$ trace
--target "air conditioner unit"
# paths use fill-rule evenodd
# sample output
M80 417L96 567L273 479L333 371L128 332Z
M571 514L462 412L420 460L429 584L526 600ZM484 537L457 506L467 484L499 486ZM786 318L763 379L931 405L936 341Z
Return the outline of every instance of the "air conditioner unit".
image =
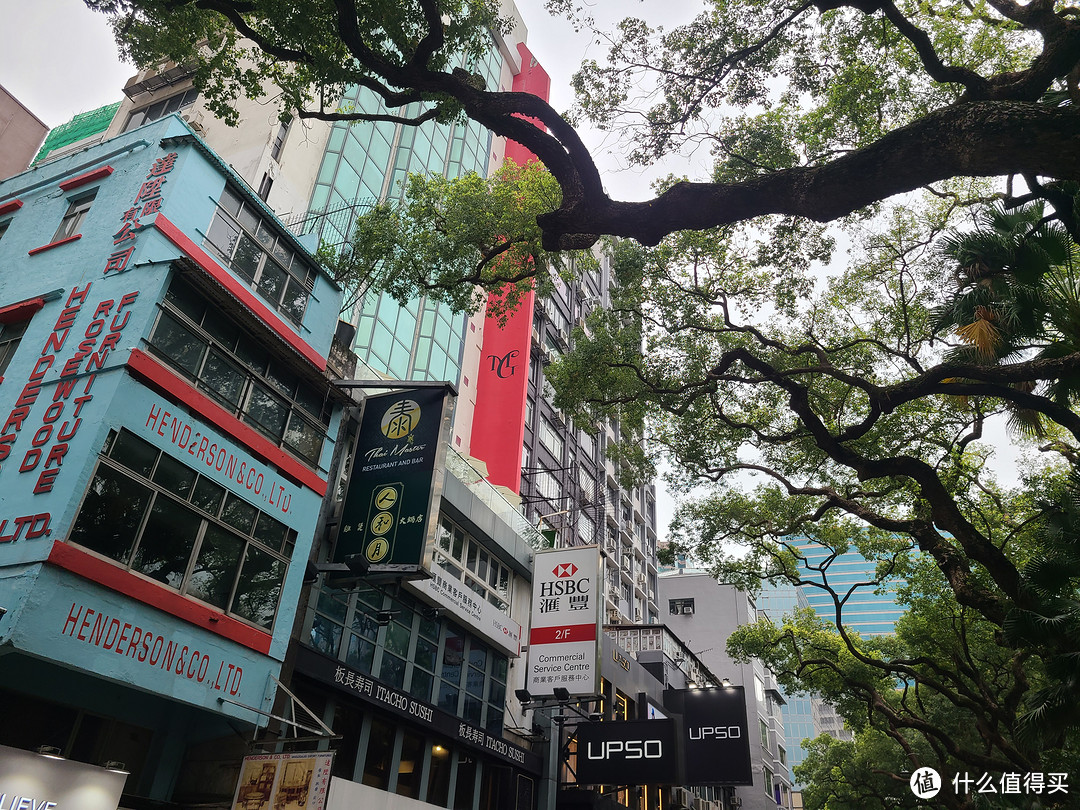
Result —
M644 574L639 574L637 578L637 582L640 587L645 588L646 586L646 578Z
M693 615L694 611L693 606L689 605L684 605L682 608L682 613L685 615Z
M186 112L181 114L182 119L187 122L193 131L200 134L204 134L206 130L204 123L203 114L200 112L194 113L190 112Z
M695 797L688 789L681 787L676 787L673 791L673 806L680 808L693 808Z
M615 609L609 609L608 614L608 624L622 624L622 616L619 610Z

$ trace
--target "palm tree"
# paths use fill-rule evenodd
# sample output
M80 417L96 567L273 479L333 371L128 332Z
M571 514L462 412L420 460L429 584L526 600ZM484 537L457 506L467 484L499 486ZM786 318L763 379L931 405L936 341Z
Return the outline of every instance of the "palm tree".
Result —
M951 329L962 343L949 353L949 360L992 365L1023 359L1057 358L1080 351L1080 249L1060 223L1045 214L1042 200L1011 209L999 204L982 212L971 231L954 231L943 237L941 252L954 266L955 293L935 311L932 327L935 334ZM1043 393L1067 407L1080 393L1080 375L1069 375L1046 384ZM1038 412L1012 407L1010 425L1021 433L1043 436L1043 425ZM1014 387L1029 393L1037 389L1034 381L1014 383Z

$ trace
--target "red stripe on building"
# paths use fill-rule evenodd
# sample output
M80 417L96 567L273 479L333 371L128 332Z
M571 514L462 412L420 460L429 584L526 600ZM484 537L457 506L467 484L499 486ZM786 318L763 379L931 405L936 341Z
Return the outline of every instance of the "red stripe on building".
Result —
M530 631L529 640L530 645L571 642L595 641L597 637L597 626L593 623L591 624L571 625L567 626L534 628Z
M156 582L146 579L77 547L61 542L55 542L48 557L49 563L142 603L158 609L184 621L261 653L268 655L272 638L270 634L239 621Z
M28 255L32 256L38 254L67 243L81 239L82 234L75 234L75 235L29 250Z
M194 388L188 380L180 376L151 356L140 350L134 348L130 353L127 366L132 372L172 401L181 403L202 419L218 428L251 451L256 456L275 467L288 479L315 492L321 497L327 492L327 482L310 469L211 399Z
M531 349L531 330L535 305L535 292L531 290L522 295L517 310L509 314L501 326L497 317L488 316L484 323L469 454L486 463L489 483L520 493L521 462ZM550 77L522 42L518 47L523 69L514 77L512 89L516 92L529 92L547 101L550 93ZM521 165L537 160L533 153L513 140L507 140L505 158ZM504 293L500 291L489 294L489 304L498 302Z
M38 297L13 304L0 308L0 324L5 324L16 323L27 319L43 307L45 303L44 298Z
M59 186L63 191L68 191L107 177L113 173L114 169L110 166L105 166L90 171L60 183Z
M326 370L326 359L282 321L279 315L266 305L248 287L233 276L198 246L160 212L152 224L202 270L257 316L270 329L293 349L320 370Z
M2 216L17 210L23 206L23 202L18 199L13 199L0 204L0 216Z

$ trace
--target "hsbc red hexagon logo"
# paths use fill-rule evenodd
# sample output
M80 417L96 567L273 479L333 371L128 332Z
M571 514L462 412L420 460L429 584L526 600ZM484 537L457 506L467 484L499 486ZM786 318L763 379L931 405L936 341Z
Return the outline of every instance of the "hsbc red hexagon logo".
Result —
M557 565L552 571L555 577L560 578L568 578L573 576L579 569L574 563L563 563Z

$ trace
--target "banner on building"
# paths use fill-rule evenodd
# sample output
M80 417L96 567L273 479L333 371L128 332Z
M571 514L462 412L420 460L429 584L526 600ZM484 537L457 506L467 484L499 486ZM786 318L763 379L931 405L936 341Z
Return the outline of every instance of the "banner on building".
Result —
M556 688L566 688L572 696L591 696L600 692L600 612L602 597L600 586L600 554L597 545L539 551L535 556L532 590L526 688L533 697L551 696Z
M740 686L704 689L668 690L664 693L665 708L682 715L680 734L685 772L681 783L688 786L703 785L753 785L749 734L744 689Z
M579 784L638 785L659 785L679 783L676 724L672 719L616 721L590 723L579 723L576 728L576 777Z
M430 559L438 524L438 512L445 466L445 452L453 401L446 387L417 389L367 397L358 434L333 559L341 564L361 554L372 574L392 574L396 576L421 576L430 569Z
M258 755L244 757L240 777L234 797L232 810L324 810L330 784L332 753L307 752Z
M117 810L128 775L120 762L114 770L0 745L0 805L4 810L24 808L44 808L90 810Z

